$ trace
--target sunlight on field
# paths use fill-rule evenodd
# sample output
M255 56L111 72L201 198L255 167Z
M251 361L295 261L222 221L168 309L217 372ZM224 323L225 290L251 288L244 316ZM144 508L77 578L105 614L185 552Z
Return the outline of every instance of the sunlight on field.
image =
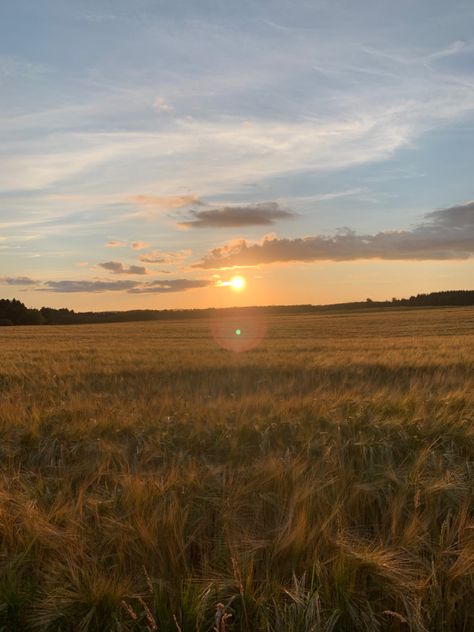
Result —
M7 630L150 630L154 621L158 630L212 630L218 602L231 614L225 629L270 632L400 630L474 630L472 599L474 587L474 308L268 317L257 345L237 354L223 347L222 340L245 345L251 332L240 316L230 319L216 340L216 323L198 320L108 325L0 329L1 362L0 525L0 628Z

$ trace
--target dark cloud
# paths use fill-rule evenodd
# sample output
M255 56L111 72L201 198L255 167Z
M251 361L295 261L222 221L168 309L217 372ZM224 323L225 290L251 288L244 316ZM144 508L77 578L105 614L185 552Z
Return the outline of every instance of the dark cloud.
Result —
M174 279L167 280L153 281L149 283L142 284L130 290L130 293L162 293L182 291L190 289L194 289L206 287L212 285L212 281L204 280Z
M449 208L431 212L425 216L426 224L429 226L431 224L434 228L439 227L461 229L467 228L474 229L474 200L466 204L455 206Z
M331 236L320 235L291 239L280 239L272 236L266 237L259 243L238 240L212 250L200 261L192 267L208 269L265 264L280 262L314 261L323 260L344 261L362 259L408 260L445 260L466 259L474 256L474 201L463 205L455 206L427 214L422 222L411 230L399 231L385 231L374 234L360 235L348 229L342 230Z
M38 284L38 281L35 280L28 277L22 276L17 277L0 277L0 284L16 286L30 286Z
M146 268L142 266L133 265L129 266L116 261L108 261L110 262L99 263L98 265L103 268L116 274L127 274L142 275L146 275L148 272Z
M130 290L136 286L136 282L127 280L109 281L71 280L62 280L60 281L46 281L41 289L43 291L51 291L61 293L74 293L78 292L99 293L110 291L125 291Z
M206 287L212 285L212 281L204 280L178 279L169 279L165 280L156 280L144 283L130 280L105 281L89 280L77 280L45 281L39 291L50 291L60 293L100 293L112 291L125 291L129 293L162 293L177 292Z
M277 203L273 202L267 202L244 206L226 206L218 209L191 211L192 219L182 222L177 225L190 228L224 228L265 225L272 225L278 220L292 218L296 215L289 210L281 209Z

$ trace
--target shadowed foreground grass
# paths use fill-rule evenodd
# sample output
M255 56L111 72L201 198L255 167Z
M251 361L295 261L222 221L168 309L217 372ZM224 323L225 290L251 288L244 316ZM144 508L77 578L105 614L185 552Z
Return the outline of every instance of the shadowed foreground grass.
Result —
M470 631L474 629L474 309L460 308L379 313L270 317L266 339L255 349L237 355L216 346L206 321L8 329L0 330L0 629L28 631L211 631L222 614L216 629L271 632L388 631Z

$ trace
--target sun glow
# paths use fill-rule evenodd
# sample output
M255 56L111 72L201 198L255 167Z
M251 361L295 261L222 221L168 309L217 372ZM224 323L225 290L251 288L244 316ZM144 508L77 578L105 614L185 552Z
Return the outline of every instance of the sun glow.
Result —
M244 277L240 276L234 276L229 282L230 287L235 291L240 291L244 289L246 285L246 281Z
M215 287L228 287L234 291L239 292L245 289L247 282L245 278L239 275L237 275L226 281L218 279L215 283Z

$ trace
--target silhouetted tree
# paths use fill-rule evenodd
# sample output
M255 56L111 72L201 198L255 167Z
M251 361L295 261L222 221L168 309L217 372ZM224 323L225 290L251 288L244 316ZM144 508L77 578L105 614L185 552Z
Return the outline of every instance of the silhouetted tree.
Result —
M474 305L474 290L453 290L412 296L408 299L399 299L393 298L389 301L375 301L369 298L364 301L326 305L291 305L269 306L255 308L197 309L174 310L170 309L160 310L139 310L77 313L70 309L43 307L39 310L27 308L22 302L15 299L0 299L0 325L38 325L42 324L55 325L104 323L138 321L185 319L208 317L221 312L227 313L231 311L243 315L249 311L257 310L261 313L270 314L293 314L319 312L329 312L342 309L347 310L376 309L396 307L463 306Z

